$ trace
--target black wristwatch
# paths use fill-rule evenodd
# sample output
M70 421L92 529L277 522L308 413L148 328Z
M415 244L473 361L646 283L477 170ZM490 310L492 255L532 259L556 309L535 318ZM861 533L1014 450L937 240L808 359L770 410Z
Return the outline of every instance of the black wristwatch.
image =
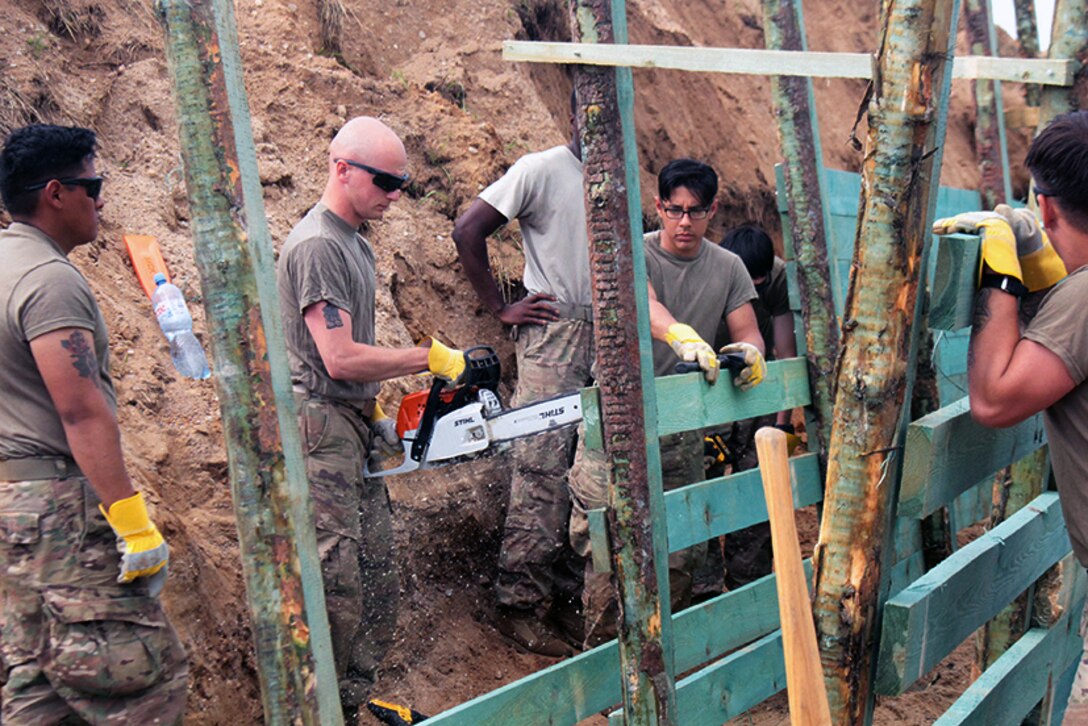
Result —
M979 284L979 288L995 288L1014 296L1020 298L1024 297L1029 292L1027 287L1019 280L1012 276L993 273L987 273L982 276Z

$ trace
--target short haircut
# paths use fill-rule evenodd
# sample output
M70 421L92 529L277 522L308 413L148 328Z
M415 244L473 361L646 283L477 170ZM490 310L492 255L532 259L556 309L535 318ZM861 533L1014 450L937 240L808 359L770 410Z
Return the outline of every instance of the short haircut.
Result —
M722 247L738 255L743 261L750 276L754 279L766 276L770 273L774 262L774 250L773 241L762 228L756 225L743 225L729 231L721 243Z
M662 203L667 202L675 191L682 187L687 189L700 200L700 205L709 206L714 200L718 191L718 178L716 172L707 164L688 158L679 158L669 162L658 174L658 196Z
M1027 156L1026 164L1033 177L1038 193L1055 198L1061 208L1076 226L1088 231L1088 111L1078 111L1059 115L1033 140Z
M96 133L86 128L49 125L31 125L14 130L8 136L0 153L0 197L11 215L33 215L39 199L39 191L25 192L26 186L56 178L77 175L86 162L94 157L96 145Z

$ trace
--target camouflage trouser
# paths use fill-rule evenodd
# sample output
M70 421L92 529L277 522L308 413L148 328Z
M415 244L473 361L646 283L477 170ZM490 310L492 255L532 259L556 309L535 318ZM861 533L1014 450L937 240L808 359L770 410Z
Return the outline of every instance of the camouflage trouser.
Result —
M0 720L7 726L90 722L94 724L180 724L184 712L188 671L185 653L157 598L149 597L145 579L124 586L115 582L121 568L116 536L98 509L99 499L83 477L0 483L0 647L4 679Z
M1083 637L1084 643L1083 651L1080 659L1063 719L1063 723L1071 726L1088 724L1088 601L1085 607L1080 626L1080 633Z
M371 432L363 413L348 406L323 399L297 395L300 425L313 510L334 656L342 706L350 713L366 700L381 663L393 642L399 596L399 582L394 560L391 504L382 478L363 478L363 466L370 449Z
M722 592L722 583L728 589L735 589L771 573L773 555L769 522L762 522L726 535L724 548L711 546L706 565L695 575L701 590ZM777 414L770 414L732 423L727 430L733 469L734 473L759 468L754 439L755 432L761 427L774 425Z
M608 506L607 475L606 462L602 451L587 449L579 442L570 478L572 508L569 529L571 543L577 553L588 558L590 547L587 511ZM591 561L587 559L585 566L585 581L583 593L583 610L585 621L585 646L590 648L617 636L619 611L610 574L594 572ZM703 445L701 432L691 431L662 437L660 445L663 487L666 491L703 480ZM706 542L669 555L669 583L672 612L678 612L691 604L694 573L705 558L707 547Z
M554 601L577 601L581 587L582 560L571 550L566 534L570 508L567 474L570 467L575 432L573 428L526 437L514 443L514 470L500 556L496 594L499 605L534 610L541 617ZM523 326L519 328L516 343L518 376L513 405L521 405L580 389L591 382L594 356L593 324L580 320L561 320L547 325Z

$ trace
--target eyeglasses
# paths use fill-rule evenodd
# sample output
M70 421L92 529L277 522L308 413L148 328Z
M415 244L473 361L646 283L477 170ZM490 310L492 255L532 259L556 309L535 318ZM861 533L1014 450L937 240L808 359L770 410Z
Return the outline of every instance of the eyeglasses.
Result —
M104 179L101 175L93 177L78 177L60 178L56 179L57 182L66 186L79 186L84 188L88 197L96 201L100 195ZM23 191L27 192L40 190L45 188L53 179L35 183L23 187Z
M399 175L382 170L348 159L336 159L337 162L342 161L350 166L366 171L373 175L373 183L380 189L388 193L394 192L406 187L410 180L409 174Z
M665 206L663 209L665 216L670 219L677 220L682 219L685 214L693 221L705 219L708 215L710 210L710 206L694 207L685 209L679 206Z

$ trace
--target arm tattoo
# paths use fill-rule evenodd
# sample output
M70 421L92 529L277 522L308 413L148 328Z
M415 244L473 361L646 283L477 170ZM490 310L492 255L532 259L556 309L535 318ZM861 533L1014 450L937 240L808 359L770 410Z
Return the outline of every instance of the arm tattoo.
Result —
M98 373L97 359L93 350L88 343L84 335L81 331L76 330L71 333L67 340L61 341L62 347L69 352L74 367L81 378L97 379Z
M344 327L344 323L340 315L340 310L336 307L330 304L326 303L323 309L323 313L325 320L326 328L331 330L332 329Z
M990 288L984 288L979 290L976 297L974 313L970 338L968 349L967 364L968 369L972 368L975 358L975 349L976 337L985 327L991 319L991 313L989 307L989 301L994 289Z

